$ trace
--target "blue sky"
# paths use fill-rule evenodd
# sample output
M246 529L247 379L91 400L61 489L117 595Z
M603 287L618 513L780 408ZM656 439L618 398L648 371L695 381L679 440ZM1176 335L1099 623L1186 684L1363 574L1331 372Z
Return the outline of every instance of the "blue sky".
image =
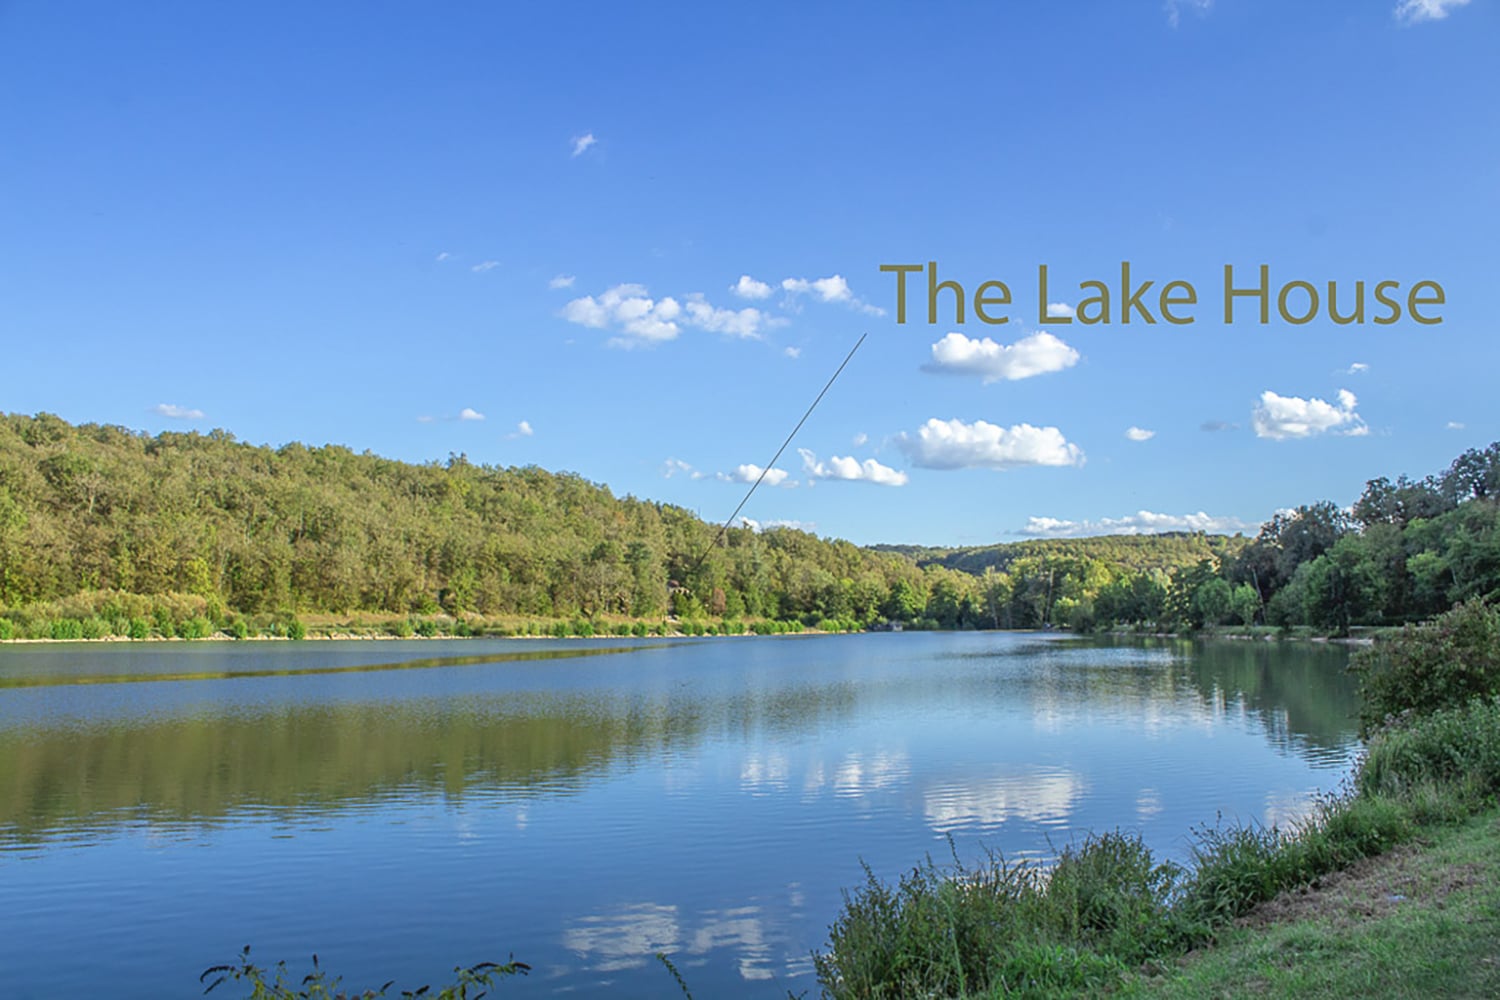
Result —
M744 511L759 523L789 521L862 543L978 544L1021 537L1187 527L1252 530L1279 508L1322 499L1352 503L1369 477L1437 471L1461 450L1500 438L1495 384L1500 154L1496 0L1343 3L1207 0L1035 4L645 5L38 3L0 3L0 409L150 430L225 429L252 443L338 443L402 459L543 465L723 520L862 332L869 338ZM1222 321L1224 265L1250 280L1336 282L1341 299L1390 279L1404 308L1397 324L1255 323L1253 304ZM1194 324L1040 326L1037 269L1049 266L1049 301L1078 308L1088 279L1117 285L1127 259L1136 280L1192 282ZM907 322L896 323L896 279L879 266L930 262L969 292L991 279L1011 286L1008 324L958 323L946 296L937 325L925 322L926 277L913 276ZM1423 279L1442 284L1441 324L1419 325L1404 312L1405 295Z

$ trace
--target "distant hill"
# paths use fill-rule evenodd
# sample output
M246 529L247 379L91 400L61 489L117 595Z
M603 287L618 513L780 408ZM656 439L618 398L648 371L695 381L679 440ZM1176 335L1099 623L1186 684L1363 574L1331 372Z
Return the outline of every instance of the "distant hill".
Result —
M982 546L952 547L928 547L912 545L873 545L872 550L902 555L922 566L933 565L981 576L988 567L1005 573L1017 560L1096 560L1116 569L1136 574L1156 570L1168 575L1176 569L1191 567L1205 559L1219 560L1236 555L1249 541L1242 536L1211 535L1200 532L1171 532L1151 535L1121 535L1060 539L1033 539Z

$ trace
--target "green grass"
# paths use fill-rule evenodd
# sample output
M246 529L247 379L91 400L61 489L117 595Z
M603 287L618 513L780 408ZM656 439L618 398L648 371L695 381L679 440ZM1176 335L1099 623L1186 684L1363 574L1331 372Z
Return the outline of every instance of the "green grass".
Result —
M1125 997L1196 998L1278 997L1341 998L1500 997L1500 810L1492 807L1459 826L1438 830L1422 849L1394 853L1313 894L1304 915L1284 923L1230 929L1222 933L1213 949L1194 954L1169 975L1135 978L1118 994Z

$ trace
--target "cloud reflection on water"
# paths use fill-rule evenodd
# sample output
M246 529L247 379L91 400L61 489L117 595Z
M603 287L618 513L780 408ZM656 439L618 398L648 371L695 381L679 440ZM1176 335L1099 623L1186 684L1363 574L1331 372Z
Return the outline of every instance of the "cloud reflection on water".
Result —
M1079 773L1065 770L1023 769L1014 773L998 775L972 782L941 782L923 791L924 816L929 826L939 833L994 829L1013 819L1052 825L1066 822L1088 787Z
M686 929L679 906L648 902L622 904L607 912L584 916L573 920L562 936L562 946L579 958L590 972L605 973L644 967L660 952L671 956L703 956L716 951L732 952L739 977L746 981L766 981L777 975L772 963L775 949L760 907L752 904L697 914L696 927Z

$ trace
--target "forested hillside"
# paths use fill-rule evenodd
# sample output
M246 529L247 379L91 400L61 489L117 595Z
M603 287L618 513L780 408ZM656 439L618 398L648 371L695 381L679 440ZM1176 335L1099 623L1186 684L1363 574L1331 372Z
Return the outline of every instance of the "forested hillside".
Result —
M701 612L727 616L872 618L895 584L905 580L922 592L922 574L911 561L794 531L734 529L698 564L717 530L679 507L624 497L572 474L475 466L459 455L442 464L412 465L333 446L255 447L222 432L147 435L112 426L77 426L45 414L0 418L0 605L15 607L89 591L198 594L238 613L351 610L558 617L609 615L644 617Z
M234 626L242 618L359 612L477 618L764 621L853 629L890 619L932 628L1140 625L1175 630L1227 623L1305 624L1330 631L1424 617L1468 597L1500 594L1500 444L1466 453L1438 477L1371 481L1351 513L1322 502L1274 518L1253 540L1196 534L1034 541L971 549L864 548L790 529L732 529L714 546L717 529L677 506L623 497L573 474L473 465L462 456L418 466L336 446L251 446L223 432L149 435L113 426L77 425L45 414L0 418L0 635L183 634L183 617L194 619L189 635Z

